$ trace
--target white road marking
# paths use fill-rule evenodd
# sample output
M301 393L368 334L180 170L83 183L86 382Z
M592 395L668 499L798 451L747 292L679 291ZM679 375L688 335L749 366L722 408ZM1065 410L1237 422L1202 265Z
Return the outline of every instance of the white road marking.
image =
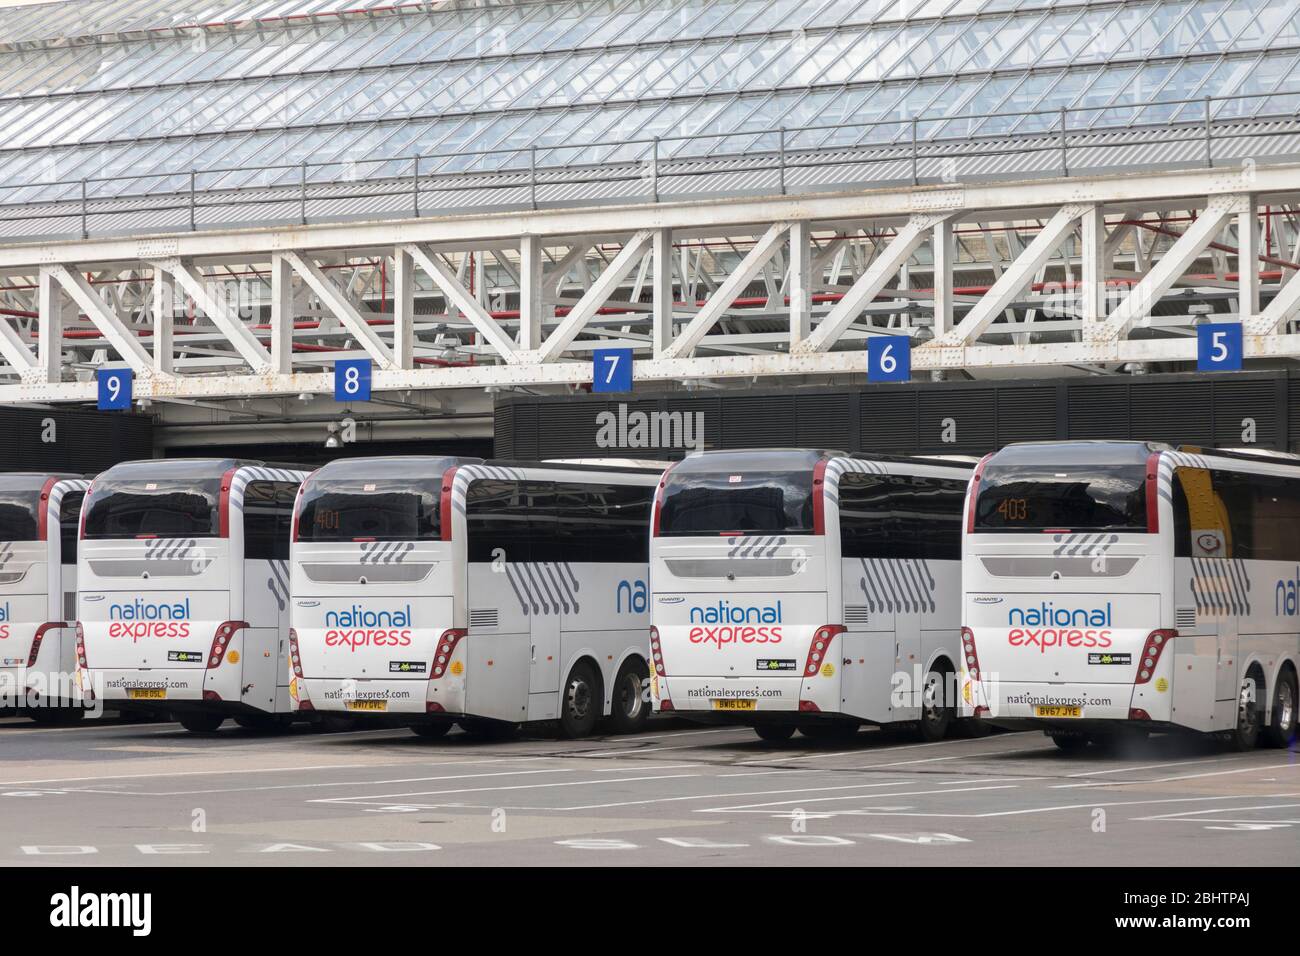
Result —
M1228 770L1172 776L1151 779L1104 781L1091 783L1065 784L1053 785L1052 789L1075 789L1109 787L1146 784L1156 784L1205 778L1276 769L1296 769L1299 764L1281 764L1283 765L1251 766Z
M699 774L677 774L643 777L632 777L597 780L570 781L556 783L526 784L501 787L483 787L387 794L352 797L319 798L308 801L312 803L355 804L378 801L408 804L401 798L479 792L502 792L519 790L579 786L603 783L692 778Z
M702 813L757 812L757 808L786 805L794 803L816 803L842 800L865 799L881 796L892 799L903 796L945 794L959 792L1016 789L1016 785L985 786L908 792L893 792L878 794L855 794L832 797L813 798L805 800L786 800L727 807L699 809L693 812ZM860 785L850 789L865 789L865 786ZM900 781L899 785L905 785L907 781Z
M1295 820L1226 820L1219 818L1212 820L1194 819L1188 815L1199 814L1205 816L1222 813L1238 813L1254 811L1298 808L1300 804L1272 804L1268 805L1222 808L1200 809L1167 814L1162 814L1132 819L1139 821L1212 822L1220 822L1257 823L1261 822L1276 823L1300 823Z
M566 811L602 809L639 805L645 805L707 799L725 799L752 796L759 796L811 792L817 793L831 790L875 788L906 785L907 781L896 781L870 784L860 784L835 787L799 788L794 789L680 796L643 799L639 800L565 807L554 809Z

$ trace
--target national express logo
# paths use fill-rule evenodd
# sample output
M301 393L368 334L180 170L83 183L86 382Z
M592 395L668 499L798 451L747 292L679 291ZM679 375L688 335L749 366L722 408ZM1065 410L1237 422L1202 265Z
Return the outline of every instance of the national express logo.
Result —
M142 638L188 638L190 634L189 619L191 615L189 598L176 602L148 602L138 597L129 603L116 602L109 605L109 627L108 634L110 638L131 638L134 644Z
M1052 602L1044 602L1039 605L1025 608L1013 607L1008 610L1008 643L1014 647L1037 647L1041 654L1051 647L1088 648L1107 648L1111 646L1112 610L1111 603L1090 608L1074 608L1058 607Z
M782 639L782 608L779 599L773 606L741 605L721 600L714 604L692 606L689 610L689 622L691 626L688 637L692 644L714 644L717 649L729 644L756 644L779 643Z
M405 647L412 643L412 614L410 604L395 610L372 610L353 603L348 609L327 611L325 615L325 643L327 647L346 647L353 651L365 647Z
M10 635L10 630L11 612L9 603L6 601L0 607L0 639L7 639Z

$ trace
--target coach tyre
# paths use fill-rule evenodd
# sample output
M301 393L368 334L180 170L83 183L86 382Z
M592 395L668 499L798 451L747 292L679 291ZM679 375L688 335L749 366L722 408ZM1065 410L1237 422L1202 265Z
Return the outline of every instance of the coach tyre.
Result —
M185 730L192 733L212 733L219 729L225 720L225 715L203 712L180 713L177 717L178 721Z
M570 672L562 690L560 722L563 735L569 738L578 738L588 736L592 733L601 715L603 698L596 674L590 664L585 661L579 661Z
M772 743L788 741L793 735L795 728L793 724L768 724L756 724L753 729L761 741Z
M419 737L427 739L437 739L446 736L453 724L449 721L433 721L410 725L411 731Z
M941 662L939 668L927 674L923 692L921 715L918 725L918 735L923 742L936 742L944 739L955 717L955 705L950 688L953 684L950 673L944 669Z
M1088 737L1080 733L1069 731L1046 731L1047 735L1058 748L1066 753L1080 753L1088 747L1090 741Z
M1270 722L1264 733L1266 741L1271 747L1284 748L1288 747L1296 730L1297 688L1295 673L1284 670L1279 676L1275 689Z
M631 657L623 664L615 680L612 704L612 725L616 733L635 733L643 730L649 715L649 705L645 698L645 688L648 677L647 667L639 658Z
M1257 744L1261 728L1260 709L1257 700L1258 688L1262 686L1258 673L1252 670L1247 676L1247 680L1243 681L1239 696L1239 702L1236 727L1227 734L1227 741L1230 748L1235 751L1242 752L1253 750Z

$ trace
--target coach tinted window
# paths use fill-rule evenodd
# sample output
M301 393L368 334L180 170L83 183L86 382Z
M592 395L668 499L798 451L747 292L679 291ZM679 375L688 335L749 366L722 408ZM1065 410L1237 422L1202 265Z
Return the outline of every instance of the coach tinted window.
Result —
M30 482L16 487L10 482L0 483L0 541L33 541L38 539L39 528L40 484L32 486Z
M593 482L558 482L555 486L556 531L563 561L600 563L643 562L648 560L649 517L654 487L616 484L593 480Z
M1093 531L1146 531L1146 464L1067 466L1009 464L1004 466L992 461L985 470L978 494L975 525L978 531L1039 532L1047 530Z
M149 537L219 537L219 508L221 489L221 476L212 477L138 478L122 479L102 476L96 480L86 505L85 535L86 539L103 539Z
M320 474L302 491L298 525L298 540L308 542L437 540L440 536L440 476L387 478L378 476L356 477Z
M664 536L720 535L730 533L766 533L809 534L813 533L813 482L815 467L824 457L818 452L798 450L776 450L768 452L745 452L706 454L686 459L668 473L659 518L659 533Z
M271 560L288 560L289 555L292 514L297 485L288 482L254 481L247 485L244 495L244 554L246 559Z
M79 533L80 513L85 494L83 491L70 491L65 493L60 506L60 560L63 565L75 565L77 560L77 545Z
M476 479L470 484L466 497L466 515L468 560L472 562L490 562L499 558L513 562L562 560L556 535L555 486L550 482L503 479Z

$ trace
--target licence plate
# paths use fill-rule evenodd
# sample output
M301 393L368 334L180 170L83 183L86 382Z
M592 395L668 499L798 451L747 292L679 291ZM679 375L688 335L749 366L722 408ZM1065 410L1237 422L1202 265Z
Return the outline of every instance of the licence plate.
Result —
M128 699L138 699L157 700L166 699L166 690L163 688L127 688L127 695Z
M344 702L346 709L352 711L386 711L387 700L352 700Z
M1035 711L1035 716L1045 718L1082 718L1082 706L1054 706L1036 705L1034 709Z
M727 711L752 711L756 710L756 699L713 699L713 709Z

